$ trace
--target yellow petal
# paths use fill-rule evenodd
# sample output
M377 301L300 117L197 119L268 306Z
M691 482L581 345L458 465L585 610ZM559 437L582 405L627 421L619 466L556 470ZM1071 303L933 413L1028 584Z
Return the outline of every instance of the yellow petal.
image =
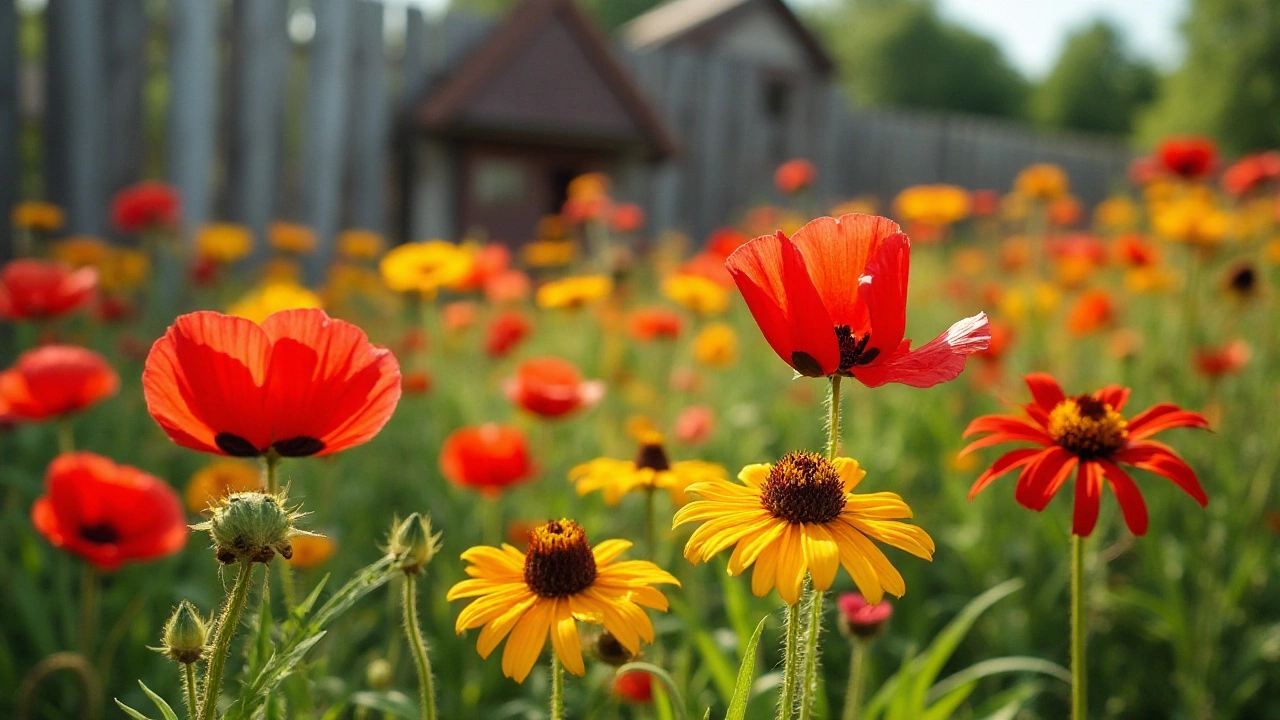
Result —
M606 565L628 549L634 544L628 540L618 539L611 539L596 544L593 548L593 554L598 567Z
M744 467L738 474L738 478L743 484L752 488L758 488L763 484L772 468L772 464L752 464Z
M838 457L833 463L842 480L845 492L852 492L866 475L865 470L861 469L859 462L855 459L844 457Z
M567 670L575 675L581 676L585 674L585 668L582 655L581 644L576 624L571 609L571 603L565 598L555 600L554 622L551 631L554 652Z
M775 585L776 570L779 552L777 541L765 546L756 559L752 577L752 592L757 597L764 597ZM780 536L787 526L783 526L783 530L779 532Z
M784 532L779 545L776 578L778 592L786 604L795 605L800 600L806 568L802 547L801 532L797 526L791 524Z
M521 684L539 658L549 634L555 602L544 598L539 598L515 626L507 640L502 659L503 674Z
M809 523L798 526L801 535L804 560L812 579L814 588L819 591L827 591L834 580L839 567L839 548L832 536L823 525Z

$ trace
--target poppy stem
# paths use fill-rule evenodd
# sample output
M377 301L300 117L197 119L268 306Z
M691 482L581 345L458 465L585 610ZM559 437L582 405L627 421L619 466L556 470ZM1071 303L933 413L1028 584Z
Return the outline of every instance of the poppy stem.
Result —
M91 653L97 633L98 622L100 615L100 584L98 574L92 565L84 564L82 572L80 595L81 622L80 627L80 652L87 656Z
M1071 565L1071 634L1072 720L1085 720L1087 712L1085 640L1084 595L1084 537L1072 534Z
M64 417L58 422L57 429L57 435L59 450L59 454L68 454L74 452L74 440L73 429L70 420Z
M805 645L802 657L804 665L801 686L800 720L809 720L817 693L817 670L819 650L818 640L822 630L821 624L824 593L816 588L810 592L809 609L810 613L805 638Z
M195 667L195 663L183 663L184 673L184 682L186 694L186 700L189 718L195 718L199 708L198 703Z
M226 658L233 638L238 628L241 614L246 603L251 583L251 576L253 564L251 560L243 559L240 563L235 584L225 603L217 624L216 632L204 679L204 694L199 716L200 720L214 720L223 677Z
M861 714L862 679L866 648L866 643L860 639L855 639L852 644L851 653L850 669L842 715L842 720L858 720Z
M553 648L551 655L551 688L550 711L550 720L564 720L564 704L563 693L564 675L562 666Z
M796 677L799 661L797 649L800 620L800 604L787 605L786 620L786 634L784 656L784 674L778 712L778 720L789 720L793 717L795 703Z
M275 495L279 493L278 468L281 458L274 450L269 450L265 456L266 476L266 489L269 494Z
M828 430L827 457L828 461L835 461L839 448L841 412L841 375L831 375L830 384Z
M414 656L420 687L420 710L422 720L435 720L437 716L432 672L427 651L422 635L417 614L416 597L416 576L406 573L403 580L403 621L409 647Z

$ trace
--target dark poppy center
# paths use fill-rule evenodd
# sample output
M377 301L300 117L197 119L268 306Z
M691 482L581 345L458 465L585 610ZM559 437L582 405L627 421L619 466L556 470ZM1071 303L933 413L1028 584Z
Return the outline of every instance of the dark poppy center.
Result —
M103 545L114 544L118 542L120 538L118 531L111 525L104 522L91 525L84 526L79 529L79 533L81 538L91 543Z
M785 455L772 467L762 486L760 498L762 506L774 517L793 524L806 523L826 523L838 517L845 507L846 499L843 481L834 465L820 454L807 452L793 452Z
M596 578L597 568L594 555L588 543L584 529L572 520L551 520L530 532L523 573L526 585L539 596L551 598L573 595L589 588Z
M255 457L261 454L259 450L251 443L247 440L234 434L224 432L216 434L214 441L218 448L229 455L235 457Z
M839 372L847 374L853 367L870 363L878 356L881 351L877 348L868 348L871 335L868 333L860 337L853 334L851 327L847 325L839 325L834 330L839 344L840 358Z
M325 448L325 443L318 439L307 436L298 436L290 439L278 441L273 444L273 448L281 457L302 457L316 454Z
M670 470L670 463L668 457L661 443L646 443L641 446L634 463L638 469L650 469L658 472Z

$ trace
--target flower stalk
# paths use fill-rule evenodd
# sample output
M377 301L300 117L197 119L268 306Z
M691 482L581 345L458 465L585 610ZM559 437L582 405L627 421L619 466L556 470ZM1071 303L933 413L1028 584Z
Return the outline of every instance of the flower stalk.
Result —
M850 670L846 690L845 701L841 720L858 720L861 714L861 699L863 687L862 679L866 648L866 641L856 638L851 644L851 651Z
M551 686L550 709L550 720L564 720L564 674L563 667L554 650L551 654Z
M436 720L437 712L434 694L434 684L430 662L417 615L416 586L416 575L406 574L403 584L403 622L409 646L414 658L420 686L420 711L422 720Z
M1084 720L1087 716L1087 694L1086 681L1084 595L1084 536L1072 534L1071 565L1071 665L1072 691L1071 716L1072 720Z
M204 681L204 691L199 715L200 720L214 720L224 672L226 658L233 638L238 628L241 614L246 603L251 583L253 561L246 558L239 560L239 568L235 584L225 603L222 613L217 622L217 629Z
M786 631L784 653L784 673L778 713L778 720L790 720L794 712L798 668L800 663L797 650L800 621L800 607L798 603L787 606L786 623Z

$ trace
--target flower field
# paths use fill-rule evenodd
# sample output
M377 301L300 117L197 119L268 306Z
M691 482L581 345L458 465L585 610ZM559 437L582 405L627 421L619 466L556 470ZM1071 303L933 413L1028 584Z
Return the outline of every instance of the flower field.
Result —
M560 215L547 217L522 247L466 237L397 244L359 228L340 233L327 268L316 264L321 239L307 227L277 222L261 237L239 225L213 224L180 241L181 198L158 182L125 189L110 208L119 241L63 236L59 208L27 202L13 211L18 257L0 269L5 371L0 372L0 579L0 716L23 718L825 718L895 720L958 718L1280 718L1280 593L1271 582L1280 509L1271 487L1280 462L1280 337L1275 320L1280 243L1280 159L1268 153L1225 164L1206 140L1181 138L1134 165L1128 185L1093 208L1071 197L1068 174L1051 164L1027 167L1011 188L910 187L890 203L856 197L832 206L812 194L813 165L797 159L777 169L777 195L701 239L654 227L599 174L576 178Z

